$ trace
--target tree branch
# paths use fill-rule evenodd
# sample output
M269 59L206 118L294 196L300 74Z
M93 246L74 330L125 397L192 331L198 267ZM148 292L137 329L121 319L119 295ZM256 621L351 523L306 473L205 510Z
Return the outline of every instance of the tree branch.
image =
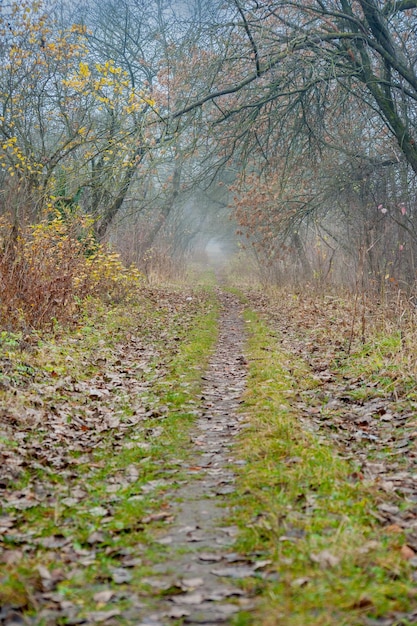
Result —
M394 0L395 1L389 1L386 5L383 10L383 14L386 16L393 15L399 12L413 9L417 8L417 0L402 0L398 1Z
M254 53L254 57L256 69L256 73L258 77L261 75L260 63L259 59L259 55L255 40L252 35L248 22L244 13L239 3L239 0L234 0L236 6L238 11L242 18L245 30L247 34Z

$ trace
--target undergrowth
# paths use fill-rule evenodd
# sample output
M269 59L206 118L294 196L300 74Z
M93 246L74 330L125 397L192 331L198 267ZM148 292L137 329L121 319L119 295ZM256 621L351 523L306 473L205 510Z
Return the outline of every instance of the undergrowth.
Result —
M48 493L52 496L41 499L25 510L15 509L8 499L3 502L3 517L14 521L0 548L0 605L14 607L39 625L48 619L49 591L53 590L55 597L75 619L89 623L90 616L107 604L120 615L118 623L129 624L136 620L148 590L142 579L151 574L154 563L163 561L166 548L157 541L159 531L171 517L171 490L184 478L178 456L185 458L189 452L189 430L201 390L202 376L217 335L218 306L213 294L199 291L186 298L184 294L156 292L129 307L92 306L79 329L64 333L58 340L45 338L36 351L25 356L37 373L42 362L42 373L35 386L42 395L42 416L58 423L61 415L55 415L57 404L67 417L67 466L55 471L49 460L44 467L32 461L12 487L21 493ZM81 414L87 417L98 410L103 410L103 421L108 411L121 422L117 429L100 433L91 432L87 419L77 426ZM34 391L28 383L13 401L13 390L2 392L11 412L15 402L19 415L31 410ZM37 431L26 433L24 448L40 450L39 430L47 432L41 424ZM57 378L83 386L79 395L52 385ZM95 403L93 395L106 387L103 383L110 385L111 392ZM70 439L70 434L78 428L79 440ZM129 420L138 415L144 416L129 427ZM128 372L127 387L121 383ZM57 458L56 451L51 449L51 459ZM130 353L129 344L138 349ZM68 616L57 620L65 624ZM100 419L93 424L100 427ZM84 437L88 445L82 447Z
M410 565L401 553L406 540L403 532L380 526L373 515L378 501L377 489L373 485L355 479L356 464L344 460L337 448L303 427L295 409L297 393L320 386L304 361L283 350L280 345L280 337L253 313L248 312L246 317L250 335L248 349L250 368L244 411L248 414L249 426L241 437L239 452L246 461L240 480L240 495L235 502L235 520L242 529L239 547L243 552L261 554L272 559L270 575L266 580L249 583L252 592L260 596L257 613L250 623L265 626L358 626L397 612L407 611L415 605L415 589L410 574ZM385 347L395 352L398 344L394 341Z
M6 216L0 217L0 327L10 332L22 331L27 333L36 328L52 327L57 323L67 323L72 320L79 309L81 302L87 297L96 297L115 302L134 298L141 284L141 275L135 267L125 268L118 255L95 241L92 220L76 213L66 216L50 207L48 214L35 225L19 226Z

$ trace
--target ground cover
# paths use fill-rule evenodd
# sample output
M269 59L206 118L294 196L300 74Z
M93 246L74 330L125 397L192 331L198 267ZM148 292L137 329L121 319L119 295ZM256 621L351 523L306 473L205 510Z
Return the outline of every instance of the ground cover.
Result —
M2 334L1 439L0 592L1 620L9 624L101 623L117 616L121 623L130 623L141 607L142 578L154 561L163 558L163 546L155 542L150 527L162 525L171 518L170 501L164 495L182 476L175 458L180 449L187 454L189 428L201 383L201 377L216 335L217 304L212 293L204 290L145 290L139 302L110 307L94 302L85 310L76 330L36 338Z
M337 296L261 293L253 290L232 295L213 289L143 289L139 301L110 306L91 301L72 330L26 336L4 332L1 336L0 490L0 621L8 626L94 623L154 626L227 623L236 626L407 626L417 621L417 455L415 324L411 310L394 311L391 318L384 307Z
M369 337L362 343L363 318L352 327L353 303L335 298L290 296L268 297L258 294L247 297L253 308L247 311L247 325L250 335L247 355L250 365L245 408L251 428L244 432L240 453L246 461L240 484L240 497L236 503L236 521L242 529L240 549L259 552L271 558L276 580L252 581L252 593L260 593L259 612L249 623L270 625L341 624L348 626L367 624L379 625L410 624L416 621L416 522L415 383L410 366L413 350L399 339L396 325L369 319L372 309L366 312Z

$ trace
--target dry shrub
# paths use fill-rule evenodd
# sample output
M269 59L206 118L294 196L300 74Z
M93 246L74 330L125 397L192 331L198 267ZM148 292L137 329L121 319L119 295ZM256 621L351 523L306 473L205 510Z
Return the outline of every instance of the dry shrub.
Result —
M136 266L132 265L127 268L123 264L118 253L113 252L102 245L96 247L95 252L85 259L84 270L76 277L75 282L78 290L83 297L90 296L98 297L113 302L130 301L136 297L140 288L143 279L143 275Z
M159 284L168 281L180 281L185 279L186 274L187 254L180 251L175 252L170 245L169 241L165 240L156 244L147 250L138 260L138 264L149 283Z
M115 254L94 242L91 222L78 215L67 218L57 213L51 218L42 220L38 224L26 227L18 227L5 217L0 218L0 319L2 328L9 330L40 328L56 322L67 323L73 317L82 300L88 296L103 297L109 300L119 300L130 296L137 291L141 277L137 270L125 268Z

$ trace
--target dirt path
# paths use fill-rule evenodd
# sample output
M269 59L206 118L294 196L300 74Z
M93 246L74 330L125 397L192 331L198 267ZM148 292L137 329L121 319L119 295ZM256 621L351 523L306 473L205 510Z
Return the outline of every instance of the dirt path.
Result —
M191 474L198 473L198 478L194 477L172 495L179 501L178 510L174 510L175 520L166 536L159 540L169 548L165 562L155 567L155 576L146 580L155 590L164 592L164 599L158 602L155 610L140 622L140 626L158 626L172 623L172 619L182 619L184 624L218 624L228 622L230 617L243 608L250 608L251 602L239 588L227 581L252 575L257 566L232 552L236 528L225 525L224 519L227 515L227 497L234 491L235 467L239 464L230 454L233 439L242 427L243 416L237 410L245 383L246 371L243 353L243 323L240 304L233 296L222 293L220 297L223 308L220 321L219 340L205 376L201 413L191 434L194 451L185 469Z
M200 377L202 356L178 356L179 338L194 326L200 310L208 320L212 299L183 293L157 297L158 313L151 316L146 303L135 314L143 334L136 336L129 330L126 344L123 331L108 345L101 335L84 340L97 348L86 353L71 335L62 347L65 366L47 376L40 366L17 394L4 390L0 428L0 623L7 625L53 626L57 624L132 624L145 626L228 623L240 609L251 609L252 602L239 587L236 579L259 574L259 564L233 553L237 529L227 524L228 506L239 464L231 452L234 437L244 425L238 409L246 378L246 362L242 352L244 339L242 307L236 297L219 291L218 297L222 306L217 345L204 375L200 400L194 397L187 410L197 415L187 443L187 436L174 438L184 425L180 410L170 416L165 389L172 393L172 384L163 385L172 358L180 358L181 367L195 367L194 381ZM180 375L176 381L180 396L190 383ZM128 328L137 328L130 315ZM95 374L89 378L84 374L91 369ZM74 357L70 356L75 341Z

